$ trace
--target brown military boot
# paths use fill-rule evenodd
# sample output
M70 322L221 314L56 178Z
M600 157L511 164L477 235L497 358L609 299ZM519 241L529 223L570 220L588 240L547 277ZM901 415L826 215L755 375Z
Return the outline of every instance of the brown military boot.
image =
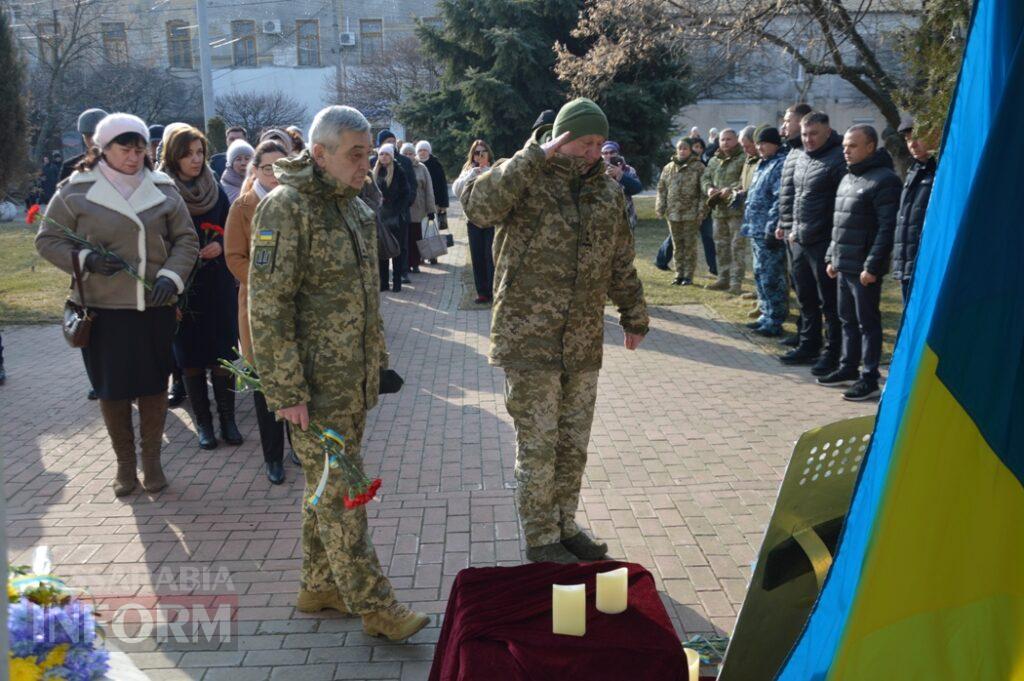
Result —
M537 563L544 562L551 562L563 564L573 564L578 562L578 557L568 549L560 541L555 543L527 548L526 554L529 561Z
M329 608L335 610L344 616L352 615L340 594L336 590L332 589L321 591L311 591L300 588L296 603L296 609L304 613L314 613Z
M168 395L166 390L156 394L138 398L140 421L141 454L143 473L143 488L148 492L153 493L158 492L167 487L168 483L161 466L161 457L162 439L166 415L168 407Z
M705 286L705 290L720 291L724 291L729 289L729 283L728 279L723 278L719 277L712 283Z
M117 470L112 486L115 495L119 497L125 496L133 492L138 484L136 469L136 454L132 419L131 400L99 400L100 408L117 460Z
M608 546L604 543L599 543L587 535L582 530L579 533L567 539L562 540L561 543L564 547L579 559L587 561L595 561L607 559Z
M426 626L429 622L429 615L413 611L403 604L396 602L384 610L362 615L364 633L373 636L384 637L392 641L401 641L410 637Z

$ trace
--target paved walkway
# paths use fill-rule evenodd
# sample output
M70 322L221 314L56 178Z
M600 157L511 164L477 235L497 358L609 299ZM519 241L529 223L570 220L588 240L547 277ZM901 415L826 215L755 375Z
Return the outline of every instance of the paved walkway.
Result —
M233 645L201 650L151 642L132 648L131 658L154 679L426 679L451 581L464 566L517 565L525 559L513 499L514 432L502 402L503 373L486 363L489 313L459 309L464 241L439 266L427 266L400 295L386 294L383 310L392 364L407 380L402 393L385 397L369 418L364 449L368 469L384 478L382 503L370 506L373 540L401 599L434 615L431 625L403 646L364 637L357 619L302 615L293 608L300 564L301 472L287 463L288 483L274 488L265 480L250 396L239 398L239 422L246 444L207 452L197 448L186 408L171 410L163 456L171 485L164 493L115 499L109 487L114 461L96 404L85 400L87 383L79 356L65 346L56 327L8 328L3 332L9 380L0 390L0 446L3 450L11 563L28 563L37 543L52 546L56 572L93 594L109 611L117 596L143 601L155 595L212 594L237 596L239 640ZM652 309L653 330L639 352L626 352L615 319L607 317L605 359L580 514L583 524L611 545L611 554L651 568L680 636L731 629L793 443L800 433L816 425L870 412L875 406L845 403L837 392L815 386L805 371L784 368L733 329L697 306Z

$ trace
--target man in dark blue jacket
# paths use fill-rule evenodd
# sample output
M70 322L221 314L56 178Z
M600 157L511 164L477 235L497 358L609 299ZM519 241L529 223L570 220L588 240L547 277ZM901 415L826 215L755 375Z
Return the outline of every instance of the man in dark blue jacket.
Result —
M892 157L883 149L878 149L878 133L871 125L855 125L846 132L843 141L843 151L848 170L837 191L831 241L826 254L827 275L838 283L838 313L841 320L843 338L841 363L835 371L817 380L823 386L853 386L844 393L844 400L861 401L879 396L879 365L882 343L880 304L882 280L889 267L901 187L901 183L893 168Z
M810 372L817 377L832 373L838 366L841 349L841 325L838 315L836 282L826 274L825 256L832 230L836 191L846 171L841 138L831 127L828 116L820 111L805 115L801 122L802 153L797 154L791 166L784 166L780 191L780 218L776 237L789 239L792 256L793 275L802 321L798 347L779 358L786 365L814 364ZM825 320L826 336L824 353L821 346L822 316Z
M899 132L904 135L910 153L914 160L909 169L904 183L896 225L892 263L892 277L900 282L904 305L908 301L912 279L915 268L926 213L937 168L937 161L930 148L931 144L915 135L912 120L908 119L901 123Z

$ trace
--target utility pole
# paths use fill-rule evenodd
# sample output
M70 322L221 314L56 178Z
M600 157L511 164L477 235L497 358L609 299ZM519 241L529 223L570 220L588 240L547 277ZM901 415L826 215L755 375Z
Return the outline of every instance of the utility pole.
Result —
M211 51L208 30L207 7L207 0L196 0L196 11L198 27L200 64L204 122L204 128L208 127L209 120L214 116L214 100L212 80Z

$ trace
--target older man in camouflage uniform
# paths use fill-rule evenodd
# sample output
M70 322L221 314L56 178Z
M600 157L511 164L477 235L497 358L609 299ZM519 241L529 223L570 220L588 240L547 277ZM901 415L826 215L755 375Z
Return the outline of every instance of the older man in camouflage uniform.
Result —
M319 442L307 429L311 421L340 433L346 439L346 455L361 468L360 447L367 411L377 403L381 368L388 366L379 306L376 226L373 213L357 196L367 176L371 146L368 121L354 108L335 106L318 112L310 131L310 150L274 165L281 186L265 198L255 212L249 285L249 310L255 360L269 408L294 425L292 443L302 463L306 481L306 498L312 495L323 470L324 458ZM303 565L297 608L307 613L329 607L345 614L362 615L364 631L396 640L407 638L427 624L428 618L396 602L390 582L384 577L368 532L365 508L345 509L343 495L353 495L339 474L333 472L317 506L304 508L302 533Z
M667 219L672 240L676 274L672 285L692 285L696 264L697 246L701 222L705 215L705 205L701 183L705 167L692 149L693 139L684 137L677 144L675 157L663 168L658 184L655 211L658 218Z
M647 332L649 322L640 281L634 267L634 248L621 187L604 173L599 151L608 134L608 121L597 104L580 98L565 105L558 113L553 128L541 127L522 150L469 181L461 196L467 216L476 224L495 225L495 295L489 361L506 369L506 404L517 431L517 502L531 561L571 562L603 558L608 549L582 532L575 519L593 417L604 336L604 303L609 296L619 309L627 349L636 349Z
M734 195L741 189L741 179L745 161L745 155L734 130L726 129L719 134L719 148L709 163L702 179L702 186L712 211L719 278L706 287L711 290L728 290L734 294L740 294L748 255L746 241L740 234L743 215L743 204L736 206L733 202Z

